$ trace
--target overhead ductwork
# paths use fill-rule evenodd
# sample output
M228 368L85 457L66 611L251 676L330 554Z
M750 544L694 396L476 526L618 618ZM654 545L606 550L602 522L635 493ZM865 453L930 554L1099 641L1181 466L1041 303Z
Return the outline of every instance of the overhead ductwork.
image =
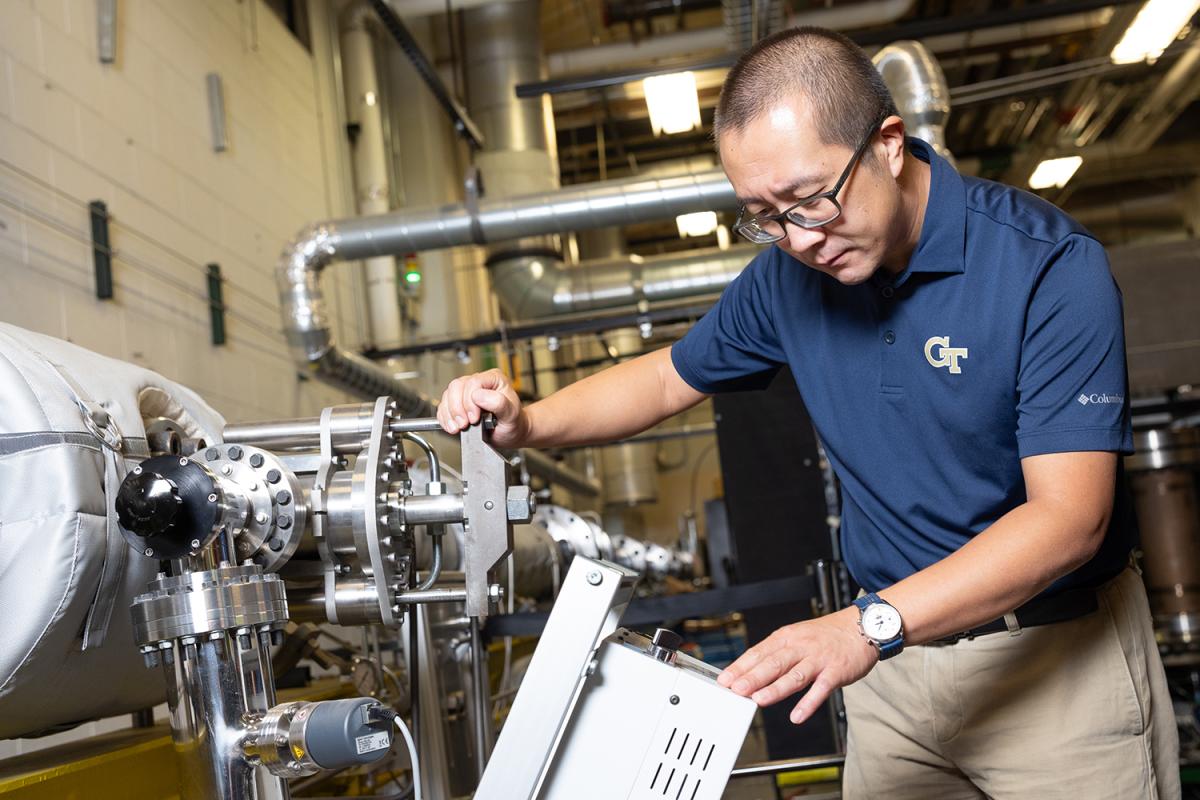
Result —
M549 71L552 77L574 74L609 71L616 65L628 65L709 53L736 50L752 43L751 36L764 32L751 30L749 4L753 0L727 0L724 11L725 27L703 28L647 37L635 42L621 42L553 53L547 56ZM867 0L867 2L839 4L829 8L810 9L793 14L787 20L787 27L810 25L843 31L892 23L907 14L915 4L915 0ZM779 26L776 22L770 30L775 31Z
M953 162L953 158L946 146L944 128L950 114L950 95L944 74L935 57L920 42L908 40L890 44L876 53L872 60L890 90L908 133L929 143L937 153Z
M565 234L572 231L635 224L697 211L736 209L736 197L722 170L716 169L661 178L636 177L577 185L562 189L505 198L480 199L478 203L424 208L325 223L320 226L339 260L362 258L389 253L398 254L475 244L479 245L551 233Z
M399 411L406 416L430 416L435 412L432 403L376 364L336 345L320 280L322 270L333 262L362 259L369 236L354 239L353 244L343 247L336 231L337 222L308 227L284 251L276 271L285 334L299 364L314 377L353 395L363 397L392 396L397 402ZM600 492L597 482L558 463L541 453L529 450L521 452L529 473L580 494L595 496Z
M555 258L531 254L503 260L492 266L493 281L502 306L515 319L527 319L650 303L698 295L719 293L760 250L752 246L722 249L695 250L645 258L635 256L586 262L568 268Z

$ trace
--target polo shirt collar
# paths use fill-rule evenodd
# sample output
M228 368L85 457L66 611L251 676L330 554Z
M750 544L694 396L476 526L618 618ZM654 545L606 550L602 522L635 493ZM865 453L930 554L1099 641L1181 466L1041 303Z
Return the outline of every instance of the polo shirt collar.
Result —
M894 285L901 285L912 273L961 273L965 271L966 200L963 180L955 168L935 152L931 146L922 140L910 137L906 141L911 153L929 164L931 169L930 189L919 241L905 270L896 277Z

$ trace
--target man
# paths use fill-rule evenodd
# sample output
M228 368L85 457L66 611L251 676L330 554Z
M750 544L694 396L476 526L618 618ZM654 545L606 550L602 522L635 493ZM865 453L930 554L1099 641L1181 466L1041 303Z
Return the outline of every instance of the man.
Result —
M713 126L723 166L743 206L736 230L754 242L771 243L726 290L718 303L679 343L582 380L523 410L504 376L495 371L458 379L447 388L437 413L452 434L488 410L498 416L497 443L537 447L600 442L635 434L719 391L764 386L783 363L789 365L843 487L843 552L852 574L868 593L846 610L781 628L724 671L721 683L765 706L803 692L790 718L804 721L838 688L844 686L850 733L843 796L850 798L1178 797L1179 787L1175 722L1139 576L1127 566L1131 543L1111 521L1119 455L1131 448L1120 297L1099 242L1052 205L1006 186L960 176L924 142L907 138L888 91L862 51L838 34L810 27L769 37L743 55L726 80Z

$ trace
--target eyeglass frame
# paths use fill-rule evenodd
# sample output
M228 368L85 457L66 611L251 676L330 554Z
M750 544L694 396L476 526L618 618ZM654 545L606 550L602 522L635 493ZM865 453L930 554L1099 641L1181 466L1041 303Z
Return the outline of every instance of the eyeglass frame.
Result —
M803 198L782 211L774 214L759 214L744 220L746 209L745 203L741 207L732 230L755 244L772 244L787 238L786 224L790 223L806 230L810 230L826 226L840 218L843 212L842 204L836 198L869 144L889 114L882 112L872 123L870 129L857 148L832 189ZM797 221L790 216L791 212L798 207L828 198L836 208L836 214L828 219L820 222ZM781 234L768 242L756 241L744 229L752 223L762 224L766 222L778 222L782 230Z

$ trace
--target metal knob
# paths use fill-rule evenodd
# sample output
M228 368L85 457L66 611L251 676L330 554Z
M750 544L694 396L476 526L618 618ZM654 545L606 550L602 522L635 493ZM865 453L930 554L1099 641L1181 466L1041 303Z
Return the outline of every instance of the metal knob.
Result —
M122 481L115 503L118 519L123 528L142 537L160 536L172 530L177 522L183 502L176 485L161 474L153 471L143 471L139 469Z
M683 640L680 635L668 629L658 628L653 636L649 650L649 654L657 660L670 664L675 664L678 649L682 644Z

